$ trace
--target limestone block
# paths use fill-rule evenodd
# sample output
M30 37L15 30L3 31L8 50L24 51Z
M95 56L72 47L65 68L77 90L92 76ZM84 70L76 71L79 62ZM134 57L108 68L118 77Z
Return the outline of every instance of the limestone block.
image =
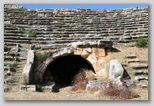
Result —
M97 58L100 63L102 68L105 68L106 62L104 59L104 57L101 57Z
M91 64L94 64L97 60L95 56L91 55L90 54L87 58L88 62L89 60Z
M4 24L10 24L12 22L8 21L4 21Z
M20 91L36 91L36 86L34 85L20 85Z
M87 58L89 55L91 51L91 49L89 48L86 49L86 48L82 50L81 56L85 58Z
M102 67L99 61L94 61L96 62L92 64L96 72L101 69L102 69Z
M105 62L105 57L103 56L101 56L97 58L101 63Z
M52 91L53 87L55 86L55 82L48 82L42 86L43 89L48 91Z
M109 76L108 74L109 74L106 69L103 68L101 69L97 72L95 73L99 76L101 76L101 79L107 80Z
M82 51L82 49L81 48L77 48L77 55L81 55Z
M27 58L27 64L28 62L33 63L34 61L34 50L29 50Z
M32 65L30 64L26 64L24 68L23 67L22 80L23 82L29 84L30 78L30 73Z
M124 70L121 64L118 60L114 59L110 61L109 72L109 79L114 80L121 79L123 77L124 71Z
M27 60L27 62L23 69L22 77L22 81L27 84L29 84L32 80L34 78L30 77L33 70L34 60L34 50L29 50Z
M105 56L105 48L92 48L93 53L92 53L96 58L100 57Z
M92 51L92 49L90 48L85 48L84 50L88 52L89 53L93 52Z
M95 87L96 87L100 88L100 86L102 90L103 87L107 87L108 86L108 82L96 80L92 80L91 82L90 80L86 86L86 91Z

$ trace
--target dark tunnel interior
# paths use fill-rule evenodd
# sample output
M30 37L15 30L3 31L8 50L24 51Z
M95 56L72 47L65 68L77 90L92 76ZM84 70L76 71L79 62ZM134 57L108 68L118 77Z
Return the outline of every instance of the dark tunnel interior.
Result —
M49 79L54 80L56 84L71 84L72 81L74 77L80 70L84 68L85 69L91 70L95 73L94 69L89 61L88 61L82 57L78 55L70 55L66 56L63 56L56 59L50 63L47 67L46 72L45 72L43 77L44 81L49 78Z

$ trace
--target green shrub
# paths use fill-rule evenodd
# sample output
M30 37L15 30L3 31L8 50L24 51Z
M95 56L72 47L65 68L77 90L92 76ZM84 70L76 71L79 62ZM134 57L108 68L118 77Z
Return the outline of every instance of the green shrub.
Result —
M135 46L136 45L138 47L146 47L148 43L148 40L144 38L139 38L136 42Z
M46 54L41 52L38 50L36 53L36 57L37 61L42 61L46 56Z
M33 29L26 31L25 34L28 34L30 36L34 36L38 33L37 32L36 30L31 30Z

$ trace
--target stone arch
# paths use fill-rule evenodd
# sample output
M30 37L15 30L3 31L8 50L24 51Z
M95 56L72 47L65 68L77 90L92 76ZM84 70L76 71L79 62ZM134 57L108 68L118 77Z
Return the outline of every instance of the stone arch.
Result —
M48 82L53 81L57 84L71 84L75 76L81 71L87 70L88 71L93 71L91 72L95 73L95 71L91 63L87 60L81 56L79 55L75 55L69 54L65 56L61 56L54 60L48 65L44 74L42 77L42 81L44 82Z
M35 72L34 81L35 83L39 83L43 81L44 72L45 73L47 68L50 64L52 62L58 59L59 58L61 58L65 56L73 55L77 55L83 58L83 60L85 60L90 63L93 70L95 72L102 69L103 68L100 63L100 57L104 56L106 55L105 51L105 47L112 47L112 42L107 42L107 41L105 42L99 41L97 42L88 43L86 42L79 42L71 43L71 45L69 45L65 48L58 50L49 54L44 60L38 67L36 71Z
M85 68L94 72L95 74L95 71L90 61L85 58L85 55L77 55L76 52L77 52L76 49L70 48L72 47L66 47L68 48L61 49L57 51L53 52L47 56L44 60L38 67L35 73L35 79L34 79L36 83L38 83L43 82L43 78L46 71L48 67L51 63L61 59L61 58L65 60L66 62L66 58L64 57L67 57L67 59L75 59L80 62L80 64L75 66L79 68L81 69L81 68ZM81 67L81 62L83 66L84 67ZM76 63L78 63L74 61L74 65ZM77 72L78 70L76 69L75 71Z

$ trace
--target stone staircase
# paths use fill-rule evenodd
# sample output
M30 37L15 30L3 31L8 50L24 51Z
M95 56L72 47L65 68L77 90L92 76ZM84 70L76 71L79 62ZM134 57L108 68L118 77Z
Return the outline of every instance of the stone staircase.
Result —
M13 42L5 41L5 38L4 40L5 42L4 47L5 47L4 54L4 86L7 90L8 89L16 90L18 86L21 82L22 73L24 65L26 64L27 52L27 51L29 47L29 45L25 45L21 43L17 43Z
M9 85L17 85L20 80L23 68L26 62L27 51L30 47L30 45L35 45L35 50L40 48L43 50L54 49L65 48L68 43L75 42L94 42L99 40L108 41L112 41L116 44L128 46L133 46L135 40L141 37L148 38L148 8L138 9L114 10L93 10L87 9L65 10L60 10L56 9L56 10L51 9L41 10L29 10L13 5L9 5L5 4L4 7L4 74L5 84ZM35 35L26 34L26 31L30 30L36 31ZM7 83L12 82L13 83ZM133 69L136 70L138 69Z
M129 71L132 76L133 80L135 81L136 85L142 88L147 88L148 86L148 59L143 59L145 60L141 59L138 59L136 55L134 54L128 54L130 55L126 55L125 57L127 65L127 67L131 70Z
M143 37L147 38L148 36L148 10L147 8L143 9L135 9L135 8L124 10L109 10L111 11L103 10L98 10L82 9L70 10L60 9L52 10L54 9L38 10L27 10L21 7L13 8L10 6L5 5L4 10L5 33L5 37L4 38L6 42L13 42L27 44L27 43L32 44L36 44L36 48L48 49L53 48L61 48L65 47L68 43L72 42L81 41L95 41L97 40L112 41L115 43L122 44L128 46L133 46L134 44L129 42L131 42L135 41L138 37ZM37 32L36 36L32 36L26 37L28 36L24 33L29 30L29 29L37 31ZM21 36L16 36L16 35L20 35Z

